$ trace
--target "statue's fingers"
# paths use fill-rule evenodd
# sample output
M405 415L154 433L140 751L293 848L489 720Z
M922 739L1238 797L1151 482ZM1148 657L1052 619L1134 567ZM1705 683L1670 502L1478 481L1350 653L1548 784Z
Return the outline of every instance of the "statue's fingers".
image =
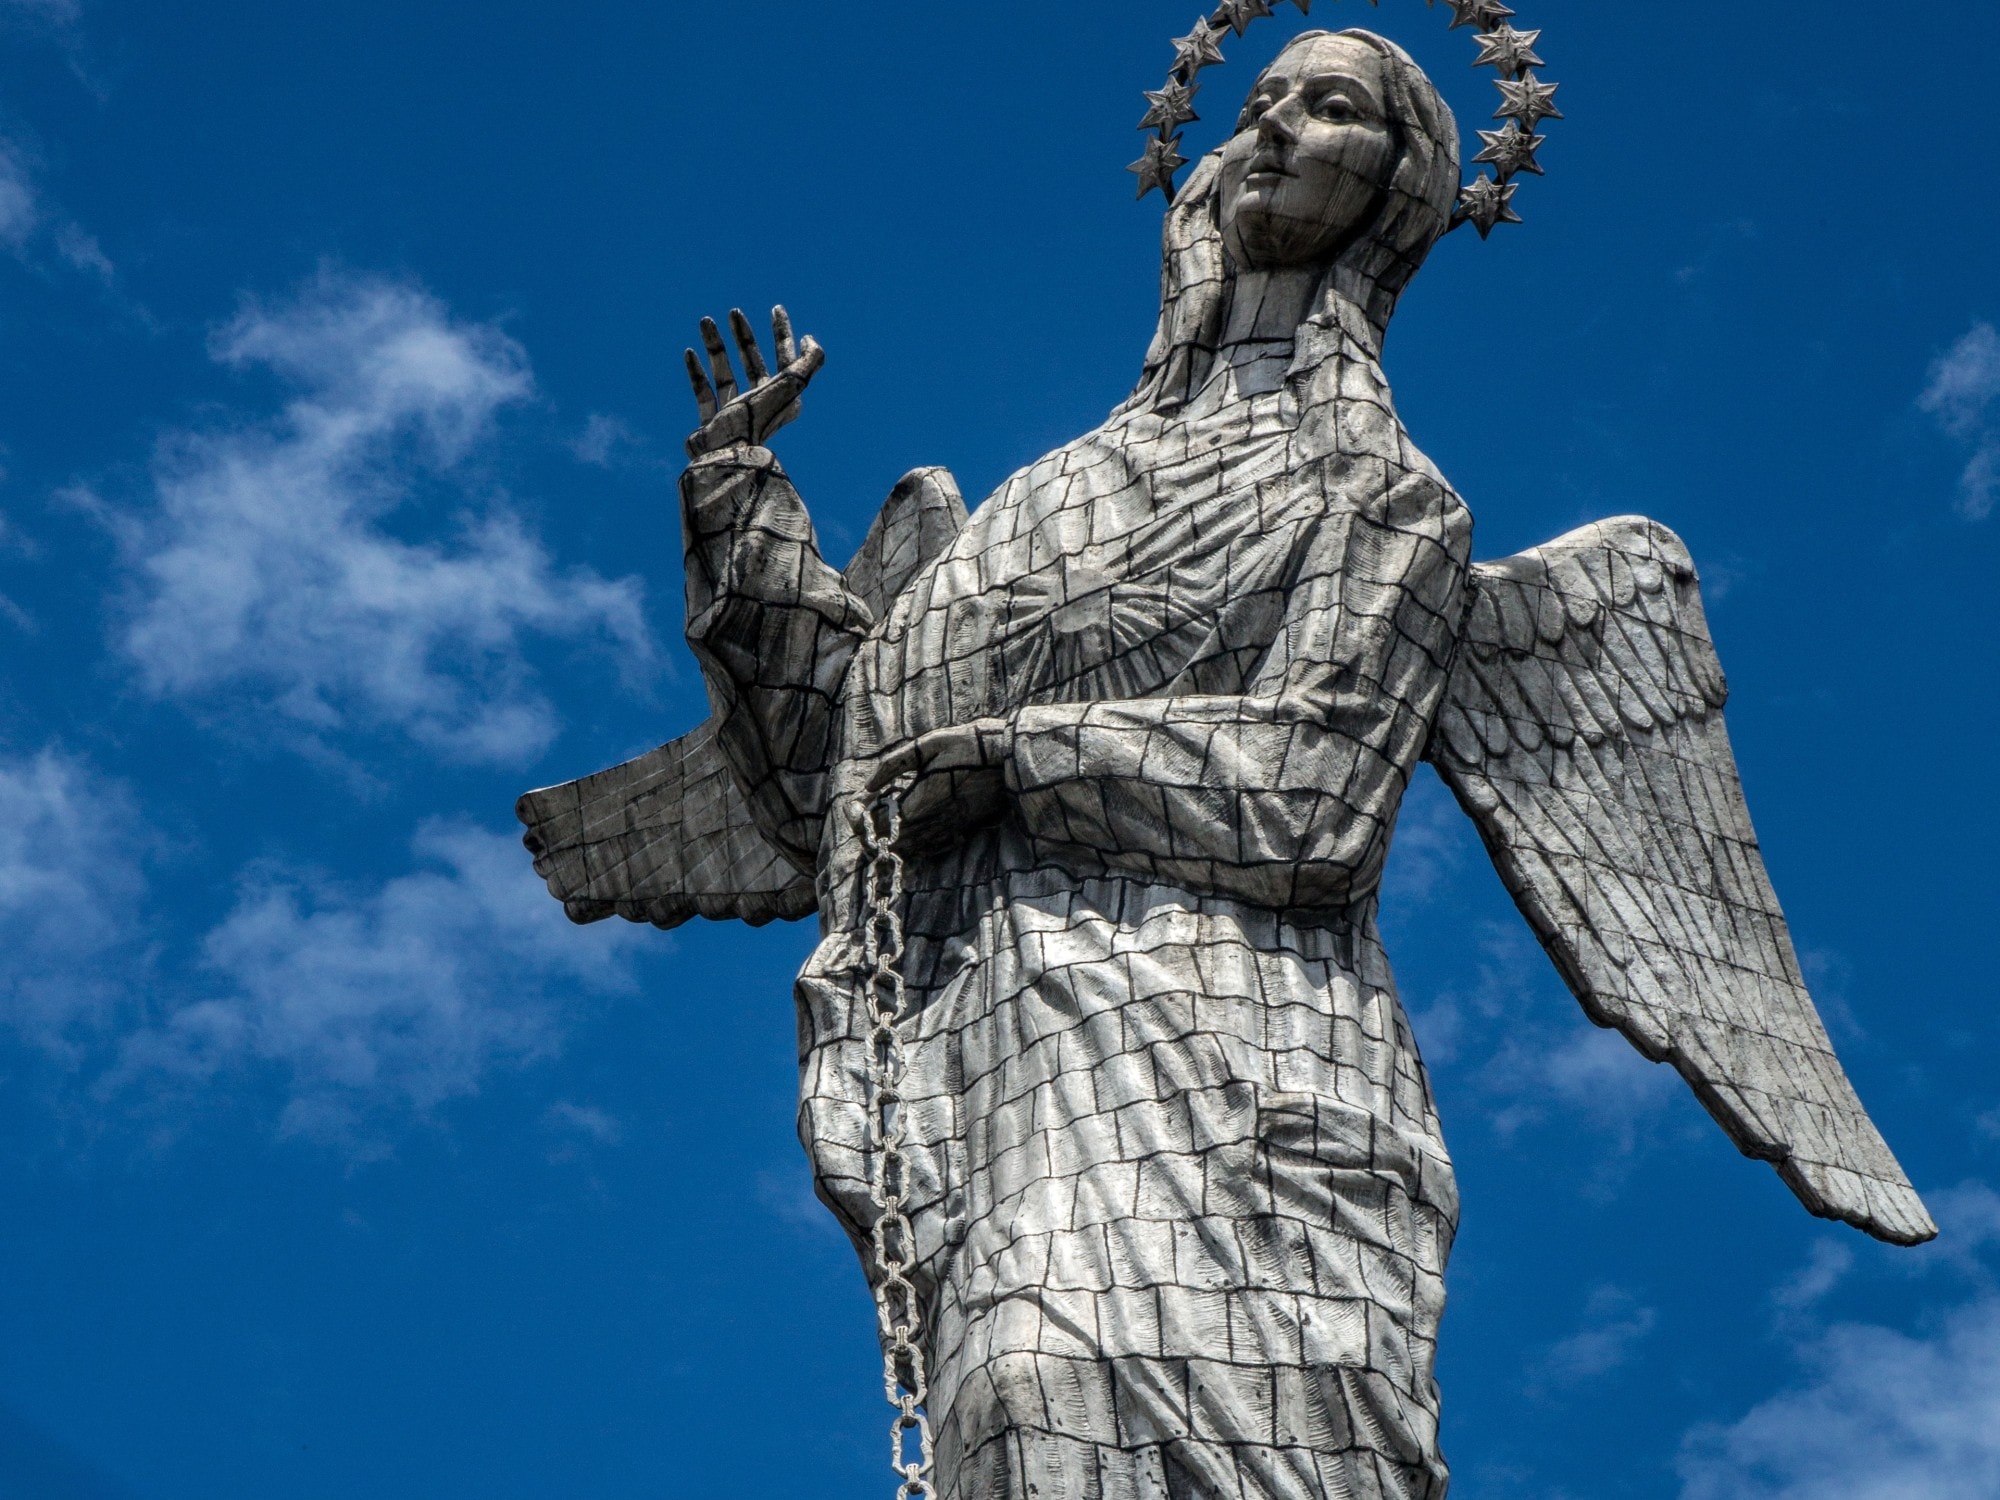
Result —
M720 330L712 318L704 318L701 323L701 336L708 355L708 363L713 375L716 396L719 403L726 404L737 396L737 383Z
M773 308L772 317L776 360L780 368L790 365L797 357L793 328L787 311L782 304Z
M787 373L794 373L802 389L825 363L825 350L808 334L798 341L796 358L786 362L784 368Z
M740 309L732 309L729 315L731 327L742 363L746 383L753 388L763 383L768 377L768 371L758 345L756 334L749 321Z
M753 390L748 399L754 412L755 441L761 441L799 416L802 392L824 362L824 351L808 338L805 342L805 351L764 383Z
M920 767L920 752L916 742L906 742L885 754L878 762L867 783L867 792L871 797L877 796L903 778L914 775Z
M701 422L705 425L715 417L718 409L718 402L700 359L692 349L687 349L685 355L687 369Z

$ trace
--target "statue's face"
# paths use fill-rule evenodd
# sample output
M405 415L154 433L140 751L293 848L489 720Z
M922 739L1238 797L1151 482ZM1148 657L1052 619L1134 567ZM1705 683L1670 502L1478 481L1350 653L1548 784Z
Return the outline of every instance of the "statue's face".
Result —
M1370 213L1397 169L1398 149L1388 122L1389 83L1384 55L1365 42L1344 36L1306 38L1287 49L1261 78L1249 101L1245 124L1224 150L1219 188L1224 241L1240 263L1259 268L1307 265L1329 261L1346 238Z

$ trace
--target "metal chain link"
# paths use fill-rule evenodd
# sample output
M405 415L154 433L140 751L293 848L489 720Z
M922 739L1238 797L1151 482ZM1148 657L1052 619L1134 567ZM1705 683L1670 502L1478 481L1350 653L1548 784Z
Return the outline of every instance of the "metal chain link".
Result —
M856 817L865 856L862 961L864 994L869 1007L868 1056L869 1094L869 1190L878 1215L871 1237L879 1275L875 1287L887 1402L897 1411L891 1426L891 1464L898 1477L897 1500L934 1500L932 1435L927 1407L927 1374L921 1345L922 1322L916 1291L908 1276L915 1263L915 1232L906 1208L910 1200L909 1164L905 1150L908 1122L902 1091L907 1059L899 1023L903 1021L908 992L898 966L905 948L901 912L903 865L895 849L901 826L899 793L893 788ZM909 1459L905 1447L912 1432L918 1437L918 1456Z

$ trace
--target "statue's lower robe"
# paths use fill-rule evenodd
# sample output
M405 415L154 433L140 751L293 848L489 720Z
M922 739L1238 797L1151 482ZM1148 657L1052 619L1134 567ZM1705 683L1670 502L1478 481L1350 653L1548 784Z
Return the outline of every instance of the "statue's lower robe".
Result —
M919 1240L928 1299L940 1494L948 1500L1441 1498L1434 1357L1457 1195L1428 1086L1367 905L1355 926L1293 924L1271 911L1114 877L1081 882L1046 870L1008 875L984 892L985 912L945 958L911 1046L912 1135L919 1144ZM802 1123L824 1191L851 1223L869 1221L866 1201L855 1201L852 1095L859 1036L851 941L832 936L799 981L809 1074Z

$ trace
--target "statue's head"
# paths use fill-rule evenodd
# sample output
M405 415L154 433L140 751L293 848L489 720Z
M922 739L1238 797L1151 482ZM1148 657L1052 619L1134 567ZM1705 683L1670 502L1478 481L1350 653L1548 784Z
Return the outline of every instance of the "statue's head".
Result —
M1308 32L1293 42L1258 80L1233 139L1203 159L1174 201L1165 221L1162 317L1139 384L1123 410L1167 410L1192 396L1205 377L1236 277L1242 270L1295 266L1319 270L1324 292L1310 321L1347 326L1335 309L1353 309L1353 330L1377 352L1401 294L1450 224L1461 184L1456 121L1434 86L1403 49L1371 32Z
M1258 79L1220 164L1218 212L1224 245L1238 265L1255 268L1330 265L1365 236L1386 234L1396 241L1397 258L1419 260L1448 225L1460 182L1455 122L1435 88L1407 54L1382 37L1359 30L1340 33L1309 32L1296 39Z

